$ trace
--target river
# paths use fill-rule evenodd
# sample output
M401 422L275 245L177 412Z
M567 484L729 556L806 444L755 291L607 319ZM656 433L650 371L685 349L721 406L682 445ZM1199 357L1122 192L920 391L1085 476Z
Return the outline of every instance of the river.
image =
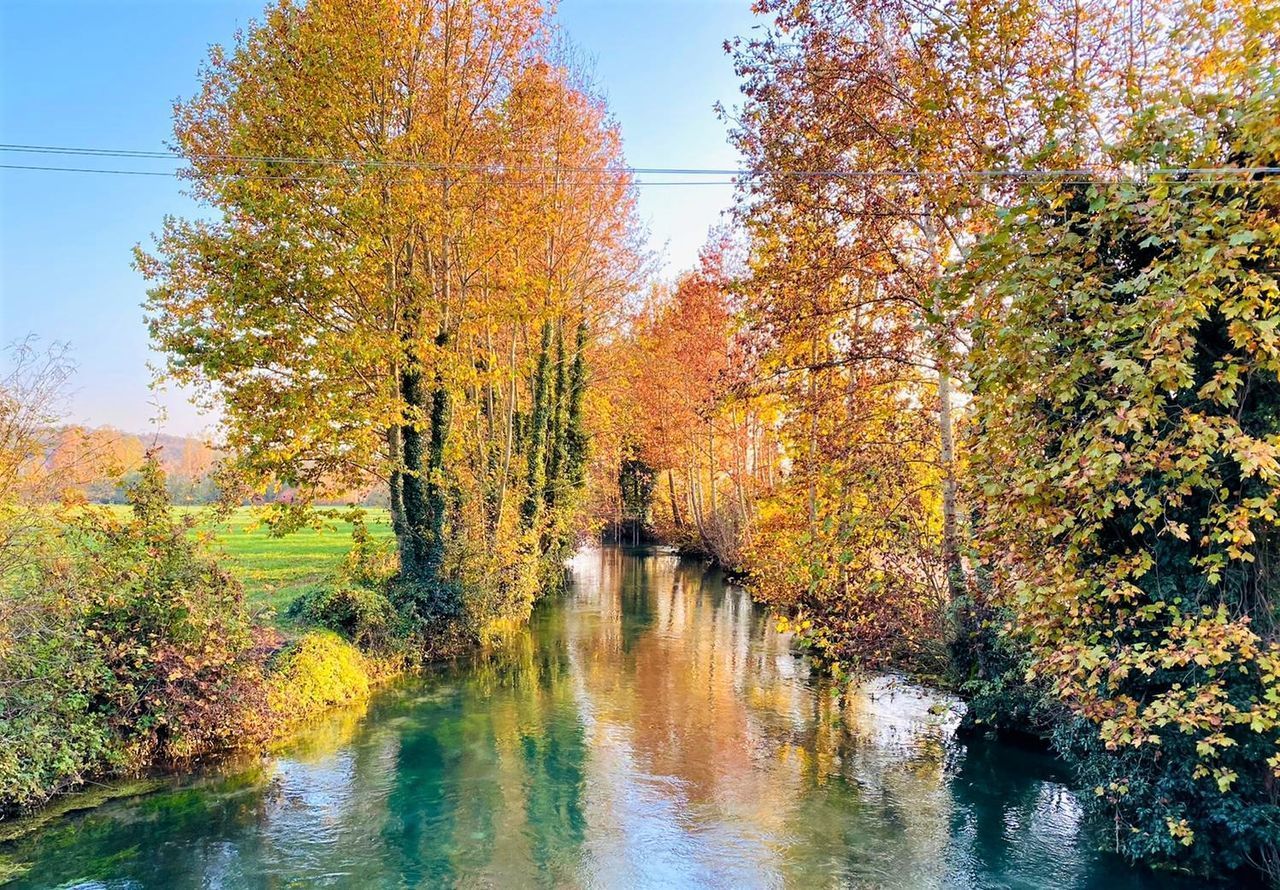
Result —
M189 888L371 887L855 887L1148 888L1182 886L1101 853L1081 824L1079 801L1048 756L999 743L956 741L959 703L899 679L877 678L840 697L815 677L762 609L713 570L669 555L585 550L574 559L569 592L540 604L528 630L503 650L394 684L360 707L332 715L275 754L168 781L157 791L63 818L0 851L32 867L15 887Z

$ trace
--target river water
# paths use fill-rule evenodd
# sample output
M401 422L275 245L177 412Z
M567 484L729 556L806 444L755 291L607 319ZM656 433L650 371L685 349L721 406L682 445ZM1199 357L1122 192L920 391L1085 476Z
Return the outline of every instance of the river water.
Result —
M865 887L1150 888L1176 885L1102 854L1080 824L1080 805L1049 757L994 742L960 743L952 736L960 705L902 680L879 678L839 697L813 676L766 613L716 572L672 556L605 550L578 554L568 594L540 604L528 630L505 650L398 683L359 708L334 714L274 756L170 781L159 791L64 818L0 851L32 868L13 886L274 888L295 887Z

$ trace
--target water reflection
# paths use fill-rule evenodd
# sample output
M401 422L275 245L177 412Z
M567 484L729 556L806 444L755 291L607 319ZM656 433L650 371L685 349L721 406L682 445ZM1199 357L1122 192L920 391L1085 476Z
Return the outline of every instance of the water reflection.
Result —
M1096 854L1080 827L1079 804L1043 756L994 743L956 744L954 703L900 680L883 677L838 695L810 673L766 615L716 573L670 556L604 550L578 555L568 596L540 607L530 629L502 651L404 683L376 697L368 707L334 716L275 758L176 783L170 790L70 818L1 852L33 866L18 886L157 887L436 887L593 886L1156 887L1170 884Z

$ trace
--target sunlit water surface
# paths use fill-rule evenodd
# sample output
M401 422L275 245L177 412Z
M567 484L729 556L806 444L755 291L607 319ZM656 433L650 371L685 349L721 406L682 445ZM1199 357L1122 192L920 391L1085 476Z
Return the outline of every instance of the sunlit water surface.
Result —
M530 628L505 651L402 682L359 709L334 715L275 757L174 781L163 790L65 819L0 851L33 867L15 886L148 887L767 887L1167 887L1172 883L1100 854L1080 824L1080 803L1046 756L991 742L963 744L952 738L960 707L947 698L901 681L879 678L840 698L815 677L761 608L717 573L668 555L637 555L606 549L577 556L568 595L540 604Z

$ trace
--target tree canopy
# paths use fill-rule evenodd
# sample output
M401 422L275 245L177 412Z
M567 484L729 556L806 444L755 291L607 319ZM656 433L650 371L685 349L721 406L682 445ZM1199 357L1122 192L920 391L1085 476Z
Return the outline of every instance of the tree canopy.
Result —
M527 564L563 547L587 437L580 423L585 351L594 332L630 284L633 269L631 184L622 164L618 133L537 2L517 1L388 3L371 0L319 0L302 5L282 1L228 50L212 50L199 94L176 106L176 143L190 164L190 191L212 212L211 219L168 220L152 251L138 251L138 265L153 284L147 304L153 339L169 357L168 373L222 409L228 447L246 478L259 484L274 478L298 489L300 505L320 494L377 480L388 487L404 577L417 585L415 608L455 613L463 577L517 603L531 599Z

